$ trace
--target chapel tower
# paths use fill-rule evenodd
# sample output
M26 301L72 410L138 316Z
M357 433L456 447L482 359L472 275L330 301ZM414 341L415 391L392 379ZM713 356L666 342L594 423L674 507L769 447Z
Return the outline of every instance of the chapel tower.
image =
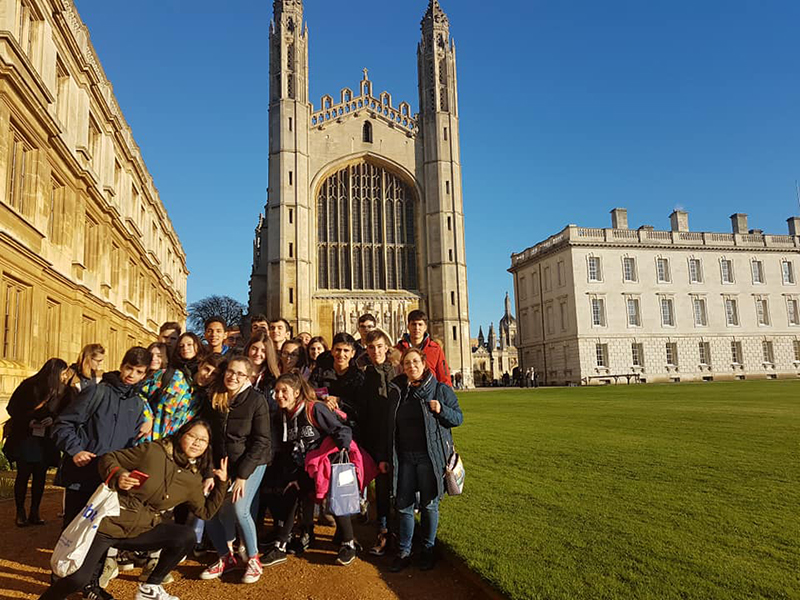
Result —
M441 342L453 373L461 373L464 386L472 387L471 357L460 162L455 46L450 37L449 22L437 0L430 0L421 24L422 36L418 48L419 114L413 114L409 102L395 103L388 91L377 92L366 68L355 90L344 86L335 97L326 93L315 108L309 99L308 40L301 0L275 0L273 22L270 29L269 184L267 204L256 229L250 296L250 314L265 313L269 318L286 317L299 330L330 337L339 330L356 334L358 316L368 312L376 316L379 326L396 339L405 331L408 312L418 307L428 312L430 336Z

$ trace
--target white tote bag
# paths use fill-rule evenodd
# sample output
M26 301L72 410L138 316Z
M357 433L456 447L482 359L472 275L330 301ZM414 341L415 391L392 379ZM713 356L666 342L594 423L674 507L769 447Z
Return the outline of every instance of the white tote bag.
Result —
M62 533L56 545L51 558L51 568L54 574L59 577L66 577L77 571L83 563L96 535L99 526L104 517L120 515L120 507L117 492L112 490L105 484L101 484L94 493L82 511L69 525Z

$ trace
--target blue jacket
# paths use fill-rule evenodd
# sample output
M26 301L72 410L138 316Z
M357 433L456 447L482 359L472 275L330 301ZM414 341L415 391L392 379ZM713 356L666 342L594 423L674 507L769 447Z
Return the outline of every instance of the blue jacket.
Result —
M62 476L63 485L70 489L80 489L84 486L97 486L100 482L95 459L85 467L77 467L70 458L82 451L88 451L99 457L109 452L133 447L139 435L139 430L144 422L144 402L139 395L141 385L123 385L118 372L109 372L104 375L100 383L82 391L74 401L60 413L53 426L53 437L58 448L66 454Z
M395 378L390 386L389 395L388 427L385 438L388 442L384 456L378 456L379 461L390 459L393 467L393 496L397 493L398 470L399 462L395 437L396 433L396 414L401 401L414 401L422 403L422 410L426 433L427 452L437 476L438 496L442 496L445 490L443 481L447 460L452 453L454 447L451 429L463 424L463 415L456 396L451 387L438 381L429 370L422 384L418 386L409 386L405 374ZM438 414L431 412L428 402L435 399L439 401L442 411Z

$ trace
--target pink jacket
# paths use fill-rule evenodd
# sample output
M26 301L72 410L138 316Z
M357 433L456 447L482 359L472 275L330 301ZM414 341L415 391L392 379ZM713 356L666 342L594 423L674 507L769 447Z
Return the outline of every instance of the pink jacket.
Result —
M307 453L305 460L305 470L315 482L315 502L320 503L327 497L330 488L331 472L330 456L340 451L330 436L325 438L320 447ZM349 452L350 461L355 465L360 489L363 490L379 473L377 466L369 453L361 451L354 440L350 445Z

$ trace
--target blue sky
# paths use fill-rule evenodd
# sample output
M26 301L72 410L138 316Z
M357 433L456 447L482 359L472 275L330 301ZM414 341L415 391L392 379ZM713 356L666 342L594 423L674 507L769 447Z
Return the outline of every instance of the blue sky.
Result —
M751 227L774 233L786 233L786 218L799 212L793 181L799 178L800 80L798 73L800 2L784 0L603 0L507 0L442 0L457 46L468 270L473 334L502 316L504 291L512 288L509 256L549 236L571 222L594 227L610 226L609 209L627 206L632 228L647 223L668 230L668 214L676 207L689 211L692 230L730 231L729 214L748 212ZM217 292L246 301L254 226L265 201L267 180L267 42L272 3L266 0L196 0L75 0L96 49L189 257L189 302ZM352 4L305 0L310 35L311 96L317 106L321 96L356 84L367 66L376 89L417 106L416 45L427 0L380 1Z

